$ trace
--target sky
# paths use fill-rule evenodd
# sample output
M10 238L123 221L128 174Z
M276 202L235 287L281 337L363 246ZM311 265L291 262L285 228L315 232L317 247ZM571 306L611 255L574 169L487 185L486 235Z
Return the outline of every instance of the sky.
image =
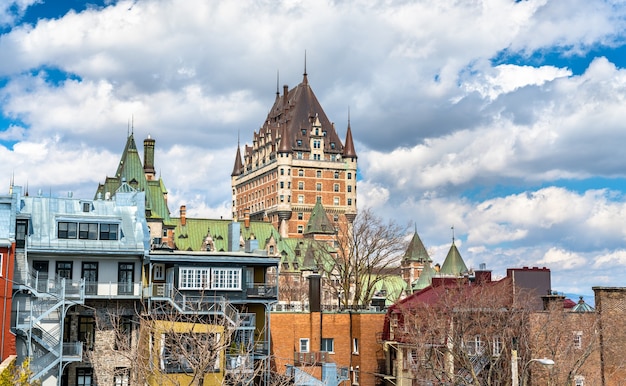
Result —
M92 198L100 181L115 173L130 127L139 147L148 135L156 140L155 167L166 184L172 216L185 203L189 217L230 218L230 177L238 142L251 144L253 132L260 128L274 100L278 84L293 87L302 81L305 64L309 83L343 139L349 118L359 162L358 205L407 228L407 236L416 229L435 262L442 263L453 239L469 268L483 263L499 277L510 267L550 267L554 291L591 296L593 286L626 286L626 3L622 0L519 1L377 0L333 1L275 0L225 1L184 0L90 1L0 0L0 183L28 186L29 193Z

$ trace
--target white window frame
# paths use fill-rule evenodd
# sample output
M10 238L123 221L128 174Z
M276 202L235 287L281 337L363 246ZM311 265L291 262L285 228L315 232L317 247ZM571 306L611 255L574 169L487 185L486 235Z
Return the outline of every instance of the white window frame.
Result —
M299 348L301 353L308 353L310 350L310 340L307 338L300 338L299 341Z
M213 290L242 290L242 268L211 268L211 275L210 288Z
M585 377L581 375L576 375L574 378L574 382L575 386L584 386L585 382L584 383Z
M574 348L577 349L582 349L582 340L583 332L581 331L574 331L573 344Z
M353 354L358 355L359 353L359 343L358 338L353 338Z
M165 280L165 265L163 264L154 264L153 269L153 280Z
M179 284L178 288L184 290L203 290L209 288L209 283L210 273L211 269L207 267L179 267Z
M497 357L498 357L502 354L503 344L502 338L500 336L496 336L493 338L492 347L492 356Z

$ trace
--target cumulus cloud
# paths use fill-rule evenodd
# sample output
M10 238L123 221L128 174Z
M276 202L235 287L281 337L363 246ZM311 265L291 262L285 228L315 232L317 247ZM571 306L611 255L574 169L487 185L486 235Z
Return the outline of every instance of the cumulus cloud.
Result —
M598 48L619 46L624 39L626 7L618 3L577 0L566 4L544 0L471 2L425 0L417 2L381 2L362 0L354 2L306 1L254 2L168 0L145 2L118 1L103 7L64 12L59 18L42 18L30 26L18 22L35 0L18 0L0 8L0 25L9 26L0 36L0 125L0 173L9 176L14 170L17 182L57 193L73 190L89 197L106 175L114 172L128 132L133 129L138 142L149 134L157 140L156 165L168 188L172 213L185 203L189 214L207 217L230 216L230 178L237 142L249 144L254 130L260 127L282 84L296 85L302 78L305 49L309 82L342 138L350 121L359 157L360 177L357 204L404 223L414 223L424 241L441 262L451 243L451 226L470 266L484 262L499 269L522 264L570 264L557 280L577 284L572 272L599 256L609 263L620 261L618 251L626 238L624 193L605 187L568 188L567 181L583 181L593 178L624 180L624 165L626 73L621 65L599 55L584 72L572 72L566 58L587 55ZM533 58L549 58L552 54L561 60L531 65ZM599 266L593 270L598 277L605 277ZM516 56L522 63L506 60Z

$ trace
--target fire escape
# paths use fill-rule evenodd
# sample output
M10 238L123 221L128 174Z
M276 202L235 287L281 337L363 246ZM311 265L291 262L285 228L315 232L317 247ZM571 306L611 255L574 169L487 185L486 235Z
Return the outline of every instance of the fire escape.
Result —
M82 342L64 342L63 337L70 332L64 332L66 314L69 308L75 305L84 304L84 281L71 281L63 278L57 279L49 279L38 272L31 274L25 269L26 263L24 252L17 252L16 257L16 278L20 283L19 287L22 292L30 295L19 300L16 309L16 320L15 329L16 335L24 341L28 351L27 355L30 359L29 367L33 374L30 380L36 380L56 369L60 378L63 369L68 363L82 361Z

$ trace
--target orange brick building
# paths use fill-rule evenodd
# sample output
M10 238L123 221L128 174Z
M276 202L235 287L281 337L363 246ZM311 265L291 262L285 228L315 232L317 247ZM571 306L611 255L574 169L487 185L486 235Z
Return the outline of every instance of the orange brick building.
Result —
M254 133L251 147L245 144L243 158L238 146L231 178L233 218L247 218L271 222L279 231L282 237L302 237L315 204L320 202L335 222L351 222L356 215L356 184L357 160L349 120L344 144L340 139L333 123L329 120L311 88L305 71L302 82L290 90L285 84L282 97L277 90L275 101L259 131Z
M272 357L276 371L283 373L287 364L293 364L321 380L321 362L333 362L340 368L349 369L350 384L375 385L379 379L374 375L379 372L379 363L384 357L381 344L377 342L377 335L382 330L385 314L381 312L353 311L340 311L324 312L271 312Z

